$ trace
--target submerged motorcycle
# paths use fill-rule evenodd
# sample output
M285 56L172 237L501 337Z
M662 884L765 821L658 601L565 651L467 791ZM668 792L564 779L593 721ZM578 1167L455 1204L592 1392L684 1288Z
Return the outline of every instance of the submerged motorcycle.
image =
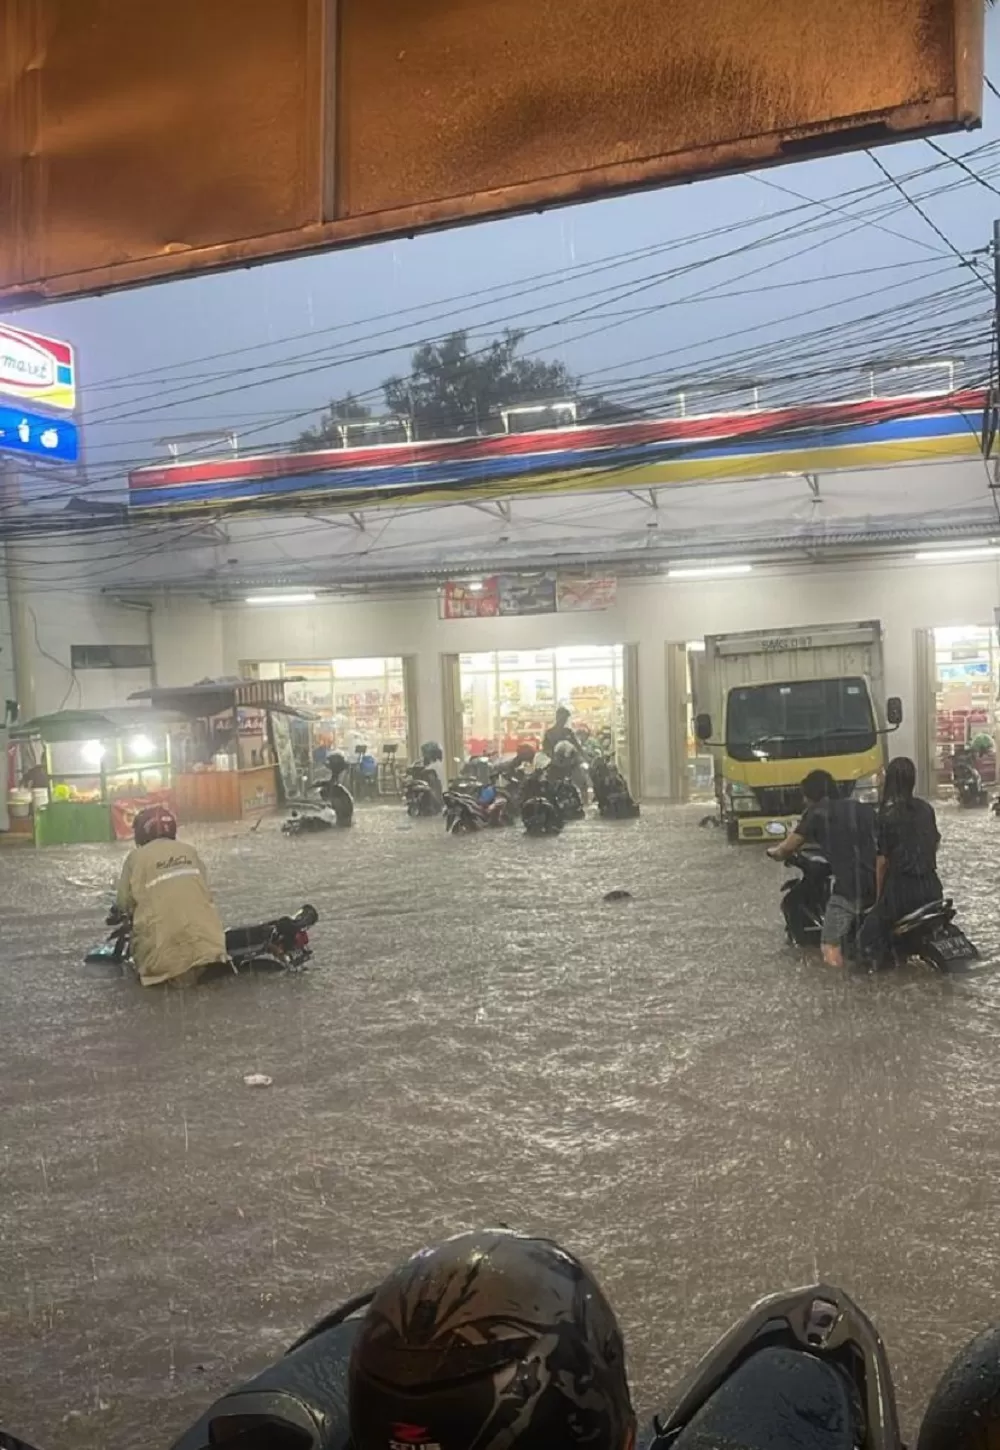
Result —
M967 809L985 808L989 803L989 793L984 784L982 775L975 762L976 758L972 751L956 752L952 759L952 779L957 801L960 807Z
M290 802L290 814L282 826L283 833L289 835L311 834L337 828L349 827L353 824L354 802L352 794L341 782L341 777L350 768L346 758L338 752L329 756L326 762L330 777L317 785L315 797Z
M888 959L873 965L890 966L915 957L940 971L948 971L979 959L979 951L955 923L956 911L950 898L925 905L897 921L893 927ZM819 947L823 921L831 891L832 875L829 863L819 850L809 849L788 856L786 864L799 872L799 876L784 882L781 905L789 942L802 947ZM844 947L848 957L857 955L850 940Z
M233 970L237 972L247 969L301 971L313 955L309 941L309 930L319 921L318 912L307 903L293 916L285 916L249 926L227 929L225 935L227 953ZM123 972L134 969L131 952L132 922L130 917L123 917L113 907L106 922L112 929L107 940L87 953L85 960L86 965L117 965Z
M613 758L603 755L596 755L590 759L589 767L590 777L599 814L603 819L634 819L640 816L640 807L631 795L626 780Z
M884 1344L864 1312L843 1290L821 1283L764 1298L717 1342L682 1385L670 1406L639 1433L640 1450L879 1450L903 1450L891 1370ZM347 1364L373 1291L348 1301L300 1337L281 1359L257 1376L219 1398L175 1444L172 1450L202 1450L226 1442L302 1450L344 1450L349 1444ZM1000 1437L1000 1331L991 1329L962 1350L933 1393L923 1419L915 1450L985 1450Z

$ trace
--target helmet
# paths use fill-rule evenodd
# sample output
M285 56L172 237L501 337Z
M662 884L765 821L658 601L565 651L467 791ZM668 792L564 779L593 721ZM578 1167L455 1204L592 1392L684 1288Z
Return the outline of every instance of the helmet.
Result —
M551 763L550 757L541 750L534 757L533 766L534 772L541 772L546 770Z
M136 846L142 846L157 838L175 839L177 832L177 821L171 811L163 805L156 805L137 812L133 822L133 833Z
M576 747L569 741L562 741L555 745L553 753L553 758L555 763L561 766L568 766L574 763L577 754Z
M338 776L348 769L348 762L345 756L339 750L328 754L326 760L326 765L332 777Z
M427 765L439 761L443 761L443 752L440 745L436 742L425 742L421 747L421 757L424 764Z
M389 1276L376 1292L351 1353L348 1391L351 1439L358 1450L534 1450L630 1450L636 1424L625 1373L624 1345L613 1311L585 1265L551 1241L495 1230L461 1234L414 1256Z

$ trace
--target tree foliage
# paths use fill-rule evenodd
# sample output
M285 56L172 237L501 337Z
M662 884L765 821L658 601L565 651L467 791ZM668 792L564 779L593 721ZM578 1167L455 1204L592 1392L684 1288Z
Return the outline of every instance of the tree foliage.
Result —
M524 332L509 329L486 345L470 347L467 330L456 331L440 342L425 344L414 352L408 377L392 376L382 384L389 412L412 417L419 437L491 431L491 418L500 408L535 401L564 398L574 395L577 383L564 364L518 356Z
M297 440L297 446L304 450L342 445L342 437L338 426L346 423L368 421L372 416L371 409L349 392L343 398L333 400L323 412L317 425L304 431Z

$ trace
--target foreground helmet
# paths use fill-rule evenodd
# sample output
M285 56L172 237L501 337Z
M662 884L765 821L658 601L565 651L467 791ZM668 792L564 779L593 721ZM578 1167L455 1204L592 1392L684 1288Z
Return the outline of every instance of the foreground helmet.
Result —
M134 840L137 846L142 846L156 839L175 839L177 834L177 821L171 811L164 806L153 806L138 812L134 818L133 827Z
M329 753L326 759L326 765L329 771L332 776L338 776L343 773L348 769L348 762L345 756L341 752L337 751Z
M571 764L575 761L577 753L575 746L569 741L562 741L555 746L553 756L555 763L564 766Z
M421 747L421 757L424 764L429 765L435 762L443 761L443 752L440 745L436 742L426 742Z
M375 1294L352 1352L349 1374L350 1427L354 1450L631 1450L636 1423L626 1379L623 1341L613 1313L596 1282L580 1261L551 1242L499 1230L465 1233L416 1255L391 1274Z

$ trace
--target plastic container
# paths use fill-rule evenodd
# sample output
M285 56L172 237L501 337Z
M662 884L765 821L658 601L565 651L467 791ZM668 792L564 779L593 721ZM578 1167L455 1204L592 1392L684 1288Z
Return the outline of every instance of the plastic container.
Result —
M34 788L31 792L31 801L33 809L37 811L48 807L50 800L49 788Z
M30 814L32 799L32 794L30 790L22 789L14 789L8 793L8 808L11 818L24 819Z

